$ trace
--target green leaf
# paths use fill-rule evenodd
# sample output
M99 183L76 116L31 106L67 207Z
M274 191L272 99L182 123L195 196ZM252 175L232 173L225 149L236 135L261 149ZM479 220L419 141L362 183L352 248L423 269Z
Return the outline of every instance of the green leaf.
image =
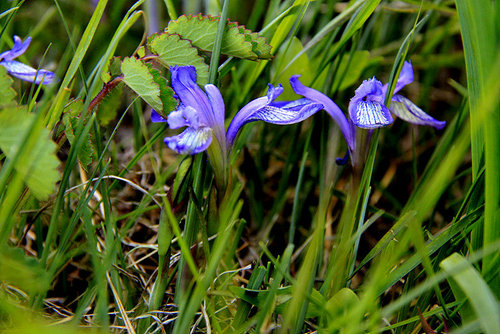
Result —
M328 318L329 322L347 315L350 310L359 304L359 298L351 289L343 288L330 298L326 304L326 309L328 314Z
M271 58L271 46L267 44L265 39L235 22L229 22L226 26L222 42L221 53L227 55L250 60L263 59ZM184 39L190 40L193 45L205 51L212 51L214 41L216 35L219 17L205 16L199 15L185 15L181 16L176 20L170 21L166 31L171 34L178 34Z
M7 73L6 67L0 66L0 107L14 102L14 99L16 95L16 93L12 87L11 86L13 82L11 78Z
M21 248L12 248L5 245L0 250L0 268L7 268L4 270L0 270L0 281L9 283L17 287L32 293L43 292L49 288L50 284L50 278L45 269L41 266L39 262L32 257L26 256Z
M340 60L340 63L333 82L333 86L337 87L338 84L338 90L341 91L353 85L358 82L361 75L368 64L370 60L370 55L369 51L364 50L360 51L355 51L352 57L348 54L343 54Z
M126 57L121 64L121 68L123 75L123 82L128 86L155 110L163 110L163 105L160 96L160 87L155 81L153 75L150 71L149 67L142 61L133 57Z
M110 122L116 118L118 110L121 104L121 100L123 93L123 84L119 84L110 91L98 105L96 115L100 125L104 127L110 123Z
M106 64L101 75L101 80L105 83L107 83L117 76L121 75L121 62L122 62L120 57L112 57Z
M59 178L58 166L59 162L55 154L56 146L50 139L49 131L44 128L39 134L36 143L30 152L21 156L15 165L15 170L22 175L25 182L35 196L40 200L44 200L55 191L55 185ZM11 107L0 112L0 148L8 158L13 158L23 144L23 139L27 137L27 132L34 119L34 114L29 113L23 108L15 107Z
M293 64L289 66L289 60L299 53L303 48L301 41L294 36L290 44L286 43L280 47L275 59L272 63L273 67L271 69L272 77L277 76L276 83L281 83L285 91L280 96L280 100L290 100L299 98L302 96L295 94L289 83L289 79L291 76L296 74L301 75L300 81L307 86L311 83L314 77L311 68L309 59L307 54L303 54L295 60Z
M440 267L446 272L451 274L450 284L457 300L466 301L466 307L462 307L462 311L471 310L467 305L469 302L476 314L481 326L485 333L500 333L500 319L498 316L500 313L500 306L493 293L481 276L465 258L458 254L454 253L440 263Z
M65 126L65 133L67 138L71 145L74 145L75 134L80 121L80 116L83 110L83 102L80 100L76 100L69 104L65 109L63 117L63 122ZM94 146L90 134L88 134L84 141L84 143L78 153L78 158L83 168L87 168L91 164L93 160L95 151Z
M147 64L151 74L153 75L153 78L160 88L160 98L162 102L163 109L159 110L155 110L166 119L168 114L172 111L177 109L178 105L178 100L174 96L174 92L172 88L167 85L168 81L160 74L160 71L154 68L149 64Z
M151 52L159 56L158 60L164 65L168 67L175 65L183 66L190 65L195 67L197 72L197 84L204 85L208 83L208 66L203 59L198 53L198 49L192 46L191 42L187 40L181 39L179 35L174 35L166 33L162 33L164 34L151 36L148 41L148 47Z

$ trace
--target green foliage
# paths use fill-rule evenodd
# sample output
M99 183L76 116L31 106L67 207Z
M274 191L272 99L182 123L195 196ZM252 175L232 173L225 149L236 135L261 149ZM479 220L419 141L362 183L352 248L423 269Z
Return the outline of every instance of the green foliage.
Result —
M19 107L8 107L0 111L0 148L8 158L14 159L16 157L14 168L23 178L26 184L30 189L35 197L39 199L44 200L54 193L56 184L60 176L58 171L59 161L55 155L56 145L51 141L48 130L42 129L38 134L33 147L27 148L27 152L20 153L20 149L24 146L26 138L30 135L30 131L35 120L35 115L27 112L25 108Z
M123 84L119 84L114 88L113 88L109 94L105 96L103 100L99 104L97 107L97 118L100 125L104 127L108 125L112 120L116 119L119 108L121 105L123 94Z
M169 67L175 65L183 66L190 65L195 67L197 72L197 83L203 85L208 83L208 66L204 61L204 60L199 54L197 48L193 47L191 42L183 39L178 35L173 35L168 33L164 33L159 35L154 35L148 39L148 49L158 56L158 60L164 65Z
M85 118L86 112L83 108L84 106L82 100L76 100L68 104L63 115L63 123L65 127L65 134L70 144L75 146L75 135L80 127L87 123L88 119L84 119L83 122L80 121L82 116ZM95 150L93 140L90 133L84 137L82 146L78 153L78 158L83 168L87 168L91 164L95 157Z
M163 104L160 95L160 88L158 83L156 83L149 67L142 61L133 57L126 57L121 64L121 70L123 74L123 82L136 93L155 110L163 110Z
M12 87L11 87L13 82L9 75L7 75L7 70L2 66L0 66L0 107L7 105L14 102L14 99L16 95L16 93Z
M31 293L35 293L43 291L48 288L50 282L50 278L37 260L27 255L19 248L3 247L0 251L0 268L9 268L9 270L0 270L0 281L13 285Z
M224 33L222 43L221 53L227 55L250 60L265 59L271 58L271 46L267 44L264 38L240 25L234 22L227 22ZM171 20L165 32L172 34L178 34L184 39L190 40L193 45L205 51L212 51L214 40L216 35L219 18L210 16L204 16L200 15L182 15L176 20Z
M451 275L450 284L457 300L467 305L462 310L465 321L473 321L475 317L471 313L471 306L480 322L481 326L485 333L491 334L500 332L500 320L498 316L500 313L500 306L494 294L488 286L481 276L467 260L457 253L454 253L439 264L445 271Z

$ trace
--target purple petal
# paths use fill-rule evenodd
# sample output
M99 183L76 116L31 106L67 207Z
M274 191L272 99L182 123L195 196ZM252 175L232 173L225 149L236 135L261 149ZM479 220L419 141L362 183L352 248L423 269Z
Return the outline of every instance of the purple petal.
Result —
M339 126L342 133L350 149L354 149L354 132L344 114L340 108L329 98L327 96L316 90L303 85L299 80L299 75L295 75L290 78L290 83L293 89L296 93L305 97L312 101L323 105L324 109L328 112L333 119Z
M164 118L153 109L151 109L151 121L154 123L165 122L168 121Z
M284 90L281 84L277 84L279 85L276 87L269 83L268 86L267 96L269 103L274 101Z
M372 129L389 125L394 121L387 107L380 103L375 101L365 101L359 98L354 104L352 99L349 108L350 118L355 125L361 128Z
M306 98L305 98L294 101L286 101L271 104L259 109L247 119L247 123L252 121L261 120L272 124L285 125L301 122L323 108L323 104L315 103Z
M25 53L30 44L31 40L31 37L27 37L25 41L23 43L20 37L16 36L14 36L14 45L12 49L8 51L6 51L0 54L0 60L10 61Z
M250 102L241 109L238 112L232 120L227 130L226 137L227 147L231 148L238 132L241 127L245 124L247 120L255 111L260 109L268 105L268 97L260 97Z
M390 110L398 117L406 121L414 124L431 126L437 129L442 129L446 125L446 121L439 121L433 118L427 114L412 102L408 99L400 95L394 95L390 106Z
M393 94L395 94L398 92L407 85L413 82L414 78L414 74L412 66L410 62L406 61L405 61L397 81L396 84ZM383 86L383 95L385 96L388 87L388 83Z
M206 150L211 143L212 139L212 130L208 127L203 127L196 129L188 127L183 132L176 136L164 138L164 141L170 149L180 154L196 154Z
M211 126L214 132L214 134L221 146L225 147L226 138L225 133L225 107L223 99L221 94L218 88L212 84L208 84L204 87L211 105L212 111L213 120L211 122Z
M375 78L371 78L373 79L364 80L362 84L355 90L355 96L350 100L363 99L370 101L375 101L380 103L384 103L384 96L383 87L381 82Z
M29 66L19 62L15 61L1 61L0 65L4 66L11 75L15 77L26 81L33 82L37 84L43 83L44 84L49 84L53 82L56 78L54 73L46 70L37 70Z
M226 136L226 141L229 149L232 145L240 128L244 125L249 122L249 118L253 115L258 111L267 106L283 92L281 85L275 87L270 84L268 90L266 97L261 97L253 100L243 107L235 116L231 122L228 128Z
M206 95L196 82L196 70L194 66L177 66L175 65L171 67L171 83L174 90L181 102L181 103L198 111L201 123L211 126L215 125L215 119L211 105Z
M174 129L186 126L194 128L195 130L200 127L199 116L196 110L191 107L180 106L182 107L177 109L177 110L170 113L167 118L167 121L170 128Z

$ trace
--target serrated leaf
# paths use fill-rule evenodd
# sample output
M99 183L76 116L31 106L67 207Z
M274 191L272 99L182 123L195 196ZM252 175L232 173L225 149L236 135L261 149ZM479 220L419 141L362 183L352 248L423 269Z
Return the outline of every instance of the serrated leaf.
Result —
M59 173L57 169L59 162L55 154L56 146L50 139L49 131L43 127L32 150L27 154L23 154L14 167L17 172L22 175L25 182L32 192L34 196L39 199L44 200L55 191L55 185L59 178ZM0 114L0 148L8 158L14 157L17 153L19 148L24 144L22 141L26 136L35 115L27 112L24 108L15 107L11 107L3 110Z
M5 268L4 270L0 270L0 281L6 281L15 286L32 293L43 292L47 290L50 286L50 279L44 267L34 258L26 256L22 248L13 248L6 245L0 249L0 268Z
M16 95L16 93L12 87L11 86L13 82L13 81L9 75L7 74L7 70L2 66L0 66L0 107L14 102L14 99Z
M263 59L271 58L271 46L267 44L265 38L261 37L235 22L229 22L226 26L222 42L221 53L227 55L250 60ZM175 20L170 21L166 31L169 33L179 34L183 39L187 39L191 41L193 45L205 51L212 51L213 45L217 31L219 17L205 16L199 15L184 15Z
M121 75L121 58L119 57L112 57L109 61L105 66L101 75L101 79L104 83L108 83L112 79L117 76Z
M162 102L163 108L162 110L156 110L159 114L166 118L168 114L172 111L177 109L178 105L178 100L174 96L175 93L172 88L168 86L168 82L161 74L158 70L154 68L149 64L147 64L151 74L153 75L153 79L158 85L160 89L160 98Z
M75 134L77 131L77 126L78 126L83 109L83 102L79 100L74 101L65 108L63 118L63 122L65 126L65 133L67 138L71 145L74 145ZM87 168L91 164L93 160L95 151L90 134L87 135L81 148L77 155L83 168Z
M252 44L252 51L256 54L259 59L268 59L272 58L271 49L272 49L271 45L267 43L265 38L261 36L256 32L253 32L242 25L238 26L238 23L234 22L229 22L227 26L231 29L236 27L240 33L245 34L245 39Z
M96 115L100 125L105 126L109 124L113 120L116 118L118 109L121 104L121 100L123 93L123 84L119 84L110 91L98 105Z
M208 66L203 59L198 53L198 49L192 46L191 42L187 40L181 39L179 35L174 35L166 33L159 35L153 35L148 41L148 47L150 51L159 56L158 60L164 65L169 67L175 65L183 66L190 65L195 67L197 71L197 84L204 85L208 83Z
M163 105L160 96L160 87L155 81L147 65L140 60L133 57L126 57L121 64L121 70L123 74L123 82L128 86L144 100L148 104L155 110L163 110Z

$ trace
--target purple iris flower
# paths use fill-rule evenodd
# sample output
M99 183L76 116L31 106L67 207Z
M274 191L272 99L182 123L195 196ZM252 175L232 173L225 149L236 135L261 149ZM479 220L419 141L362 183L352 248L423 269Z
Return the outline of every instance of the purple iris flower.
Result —
M168 147L180 154L195 154L206 150L212 142L216 141L224 160L233 144L241 127L250 122L260 120L270 123L283 125L296 123L302 121L323 108L322 103L316 103L306 98L295 101L275 102L276 98L284 91L281 85L274 87L270 85L266 96L255 99L242 108L235 116L229 126L226 134L224 125L225 113L225 108L223 99L217 87L211 84L205 85L205 93L196 82L196 71L194 66L172 66L171 71L171 84L180 102L178 109L170 113L166 120L153 110L151 116L152 122L167 122L170 128L186 127L184 131L178 135L171 137L166 137L164 140Z
M14 44L13 48L0 54L0 65L5 67L7 69L8 73L17 78L38 84L49 84L56 80L56 77L54 73L46 70L37 70L20 62L13 60L17 57L25 53L31 41L31 37L28 37L23 43L20 37L14 35Z
M384 101L388 86L388 84L382 85L382 83L375 78L365 80L355 92L355 96L351 100L348 107L350 118L355 125L361 128L372 129L385 126L392 123L393 119L391 113L408 122L419 125L427 125L440 129L444 127L446 122L437 120L428 115L411 101L405 97L397 94L403 87L412 82L414 78L412 66L409 62L405 62L399 76L389 108L384 105Z
M354 125L360 128L373 129L391 124L393 120L391 113L404 120L411 123L421 125L428 125L440 129L444 127L446 122L436 120L428 115L408 99L396 93L409 83L413 82L413 70L410 62L405 62L395 87L394 94L388 109L384 104L385 96L388 88L388 84L384 85L378 80L374 78L366 80L356 89L355 95L350 101L348 109L349 113L349 121L339 107L327 96L316 90L305 86L299 81L299 75L293 76L290 80L292 87L297 94L301 95L314 102L321 103L326 111L329 113L339 126L348 146L348 153L353 155L356 145L355 135L356 131Z

